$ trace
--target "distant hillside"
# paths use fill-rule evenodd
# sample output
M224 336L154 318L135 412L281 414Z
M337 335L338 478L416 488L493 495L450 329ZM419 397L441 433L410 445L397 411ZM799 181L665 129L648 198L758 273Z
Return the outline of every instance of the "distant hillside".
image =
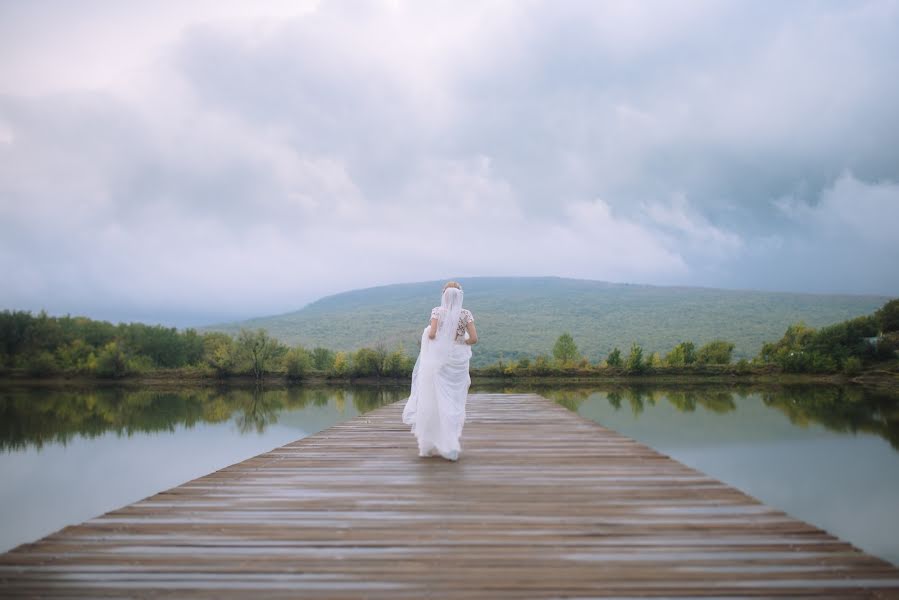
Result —
M470 278L461 280L465 290L464 305L474 313L481 341L474 349L473 365L484 365L502 356L508 359L551 352L554 341L563 331L570 331L582 352L593 361L604 358L615 345L625 352L635 340L648 351L666 352L681 341L691 340L698 344L720 337L736 343L735 358L756 356L763 342L778 340L788 325L802 319L815 328L872 312L889 299L881 296L832 295L739 291L703 288L646 286L557 278ZM401 345L413 354L432 307L438 304L443 281L436 281L362 289L323 298L295 312L202 329L235 333L242 327L267 329L273 336L291 345L322 346L341 351L382 344L391 349Z

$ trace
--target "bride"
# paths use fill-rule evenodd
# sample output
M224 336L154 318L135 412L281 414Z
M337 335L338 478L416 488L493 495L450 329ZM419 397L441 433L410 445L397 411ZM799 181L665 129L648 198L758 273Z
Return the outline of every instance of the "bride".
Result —
M456 461L461 450L459 441L465 418L465 405L470 384L469 363L471 356L471 345L477 343L478 338L471 312L462 308L463 292L458 282L451 281L444 285L441 306L432 309L429 326L424 329L421 339L421 349L412 374L411 393L403 412L403 422L410 425L418 441L419 455L425 457L438 454L449 460Z

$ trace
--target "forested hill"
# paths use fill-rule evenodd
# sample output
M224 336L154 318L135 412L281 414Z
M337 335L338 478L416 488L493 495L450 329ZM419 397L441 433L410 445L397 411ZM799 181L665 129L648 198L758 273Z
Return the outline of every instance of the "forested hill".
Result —
M878 296L804 294L680 287L664 287L557 278L469 278L461 280L465 293L464 305L474 313L481 342L474 348L474 366L495 362L501 355L506 358L550 354L555 340L564 330L571 333L583 354L593 361L604 358L615 345L625 351L635 341L647 351L665 353L681 341L693 341L698 345L719 337L735 343L734 359L755 357L764 342L780 339L789 324L802 320L815 328L873 312L889 298ZM344 350L384 344L389 350L401 345L411 353L417 352L417 343L432 307L439 304L442 280L356 290L323 298L295 312L202 329L235 333L242 327L263 328L285 343Z

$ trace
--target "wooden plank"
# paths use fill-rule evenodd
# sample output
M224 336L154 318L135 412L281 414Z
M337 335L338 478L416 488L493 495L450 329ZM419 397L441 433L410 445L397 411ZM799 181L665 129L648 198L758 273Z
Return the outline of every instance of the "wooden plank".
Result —
M120 597L125 596L227 597L382 598L734 597L899 598L899 569L630 439L535 395L471 395L460 461L418 457L414 439L400 418L403 402L396 403L26 545L0 556L0 596Z

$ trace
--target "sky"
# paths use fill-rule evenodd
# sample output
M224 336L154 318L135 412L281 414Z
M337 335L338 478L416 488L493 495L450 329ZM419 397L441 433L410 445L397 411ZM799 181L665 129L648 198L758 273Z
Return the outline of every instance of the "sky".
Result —
M641 1L205 1L0 1L0 308L191 326L291 311L327 294L376 285L464 277L549 275L619 282L899 296L899 1L649 0Z

